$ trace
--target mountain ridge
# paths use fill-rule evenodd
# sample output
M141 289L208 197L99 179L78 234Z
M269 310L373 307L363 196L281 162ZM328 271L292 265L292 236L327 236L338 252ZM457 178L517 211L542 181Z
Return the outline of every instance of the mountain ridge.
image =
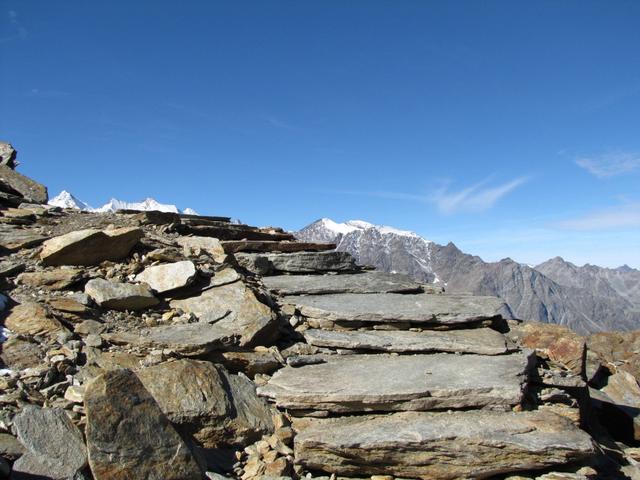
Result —
M70 192L63 190L56 196L48 201L49 205L57 206L63 208L69 208L98 213L105 212L114 212L118 210L135 210L146 211L155 210L165 212L198 215L196 211L190 208L180 209L175 205L171 204L164 204L150 197L145 198L142 202L128 202L113 198L100 207L96 208L90 206L90 205L76 197Z

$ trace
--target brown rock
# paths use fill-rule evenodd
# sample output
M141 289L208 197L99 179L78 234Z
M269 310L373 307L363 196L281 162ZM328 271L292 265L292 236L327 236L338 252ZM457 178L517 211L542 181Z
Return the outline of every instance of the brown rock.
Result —
M43 288L47 290L60 290L69 288L80 281L83 277L82 271L77 269L61 268L34 272L25 272L18 276L18 283L36 288Z
M4 249L10 251L15 251L24 249L34 247L44 242L48 237L44 236L37 232L29 229L25 229L9 225L0 225L0 249Z
M6 165L0 164L0 190L10 194L17 194L31 202L45 204L48 200L48 195L47 188L43 185L27 177L22 175Z
M6 328L15 333L34 336L54 336L62 332L67 331L58 320L53 317L43 305L33 302L26 302L12 308L4 323Z
M44 352L38 343L32 342L15 337L11 337L7 341L3 343L0 352L0 359L2 364L7 368L18 371L36 367L42 364L44 357Z

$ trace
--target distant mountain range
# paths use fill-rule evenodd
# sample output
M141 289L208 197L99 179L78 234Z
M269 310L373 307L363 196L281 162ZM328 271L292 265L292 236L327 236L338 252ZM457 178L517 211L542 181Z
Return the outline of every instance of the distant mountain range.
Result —
M163 204L152 198L147 198L141 202L127 202L112 198L109 202L98 208L94 208L84 202L65 190L63 191L47 203L63 208L69 208L95 212L112 212L123 209L145 211L158 211L198 215L196 211L190 208L182 210L178 209L177 206L170 204Z
M295 234L300 240L337 243L338 250L350 252L362 265L371 265L388 272L404 273L420 281L439 283L449 292L467 292L480 295L495 295L505 300L513 317L526 320L535 320L566 325L581 334L599 331L640 329L640 271L627 266L611 269L588 265L579 267L558 257L534 267L518 263L508 258L495 262L485 262L479 257L463 253L452 243L443 246L425 239L414 233L360 221L338 223L326 218L310 224Z

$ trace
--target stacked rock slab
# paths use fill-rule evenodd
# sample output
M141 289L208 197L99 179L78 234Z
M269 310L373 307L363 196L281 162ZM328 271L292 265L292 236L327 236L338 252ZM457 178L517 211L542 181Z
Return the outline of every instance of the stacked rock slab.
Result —
M309 268L273 253L269 257L270 265L296 265L297 274L264 277L263 284L279 297L281 308L306 342L316 348L315 353L291 360L257 391L296 417L295 461L308 471L343 476L387 475L424 479L478 478L562 464L589 456L593 451L591 438L567 419L546 411L520 411L534 362L531 350L520 350L494 328L501 323L502 302L494 298L429 293L406 277L375 272L349 272L344 263L331 272L322 269L315 275L304 274L320 262L317 255L308 254Z

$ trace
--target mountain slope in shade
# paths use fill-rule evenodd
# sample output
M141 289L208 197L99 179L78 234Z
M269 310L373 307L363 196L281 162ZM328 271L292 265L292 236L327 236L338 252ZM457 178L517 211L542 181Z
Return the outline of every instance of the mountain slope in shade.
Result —
M128 202L112 198L109 202L98 208L93 208L84 202L78 199L70 193L64 190L48 202L51 205L58 206L62 208L70 208L94 212L113 212L124 209L129 210L150 211L154 210L157 211L198 215L196 211L190 208L182 210L178 209L175 205L161 203L152 198L147 198L141 202Z
M442 246L411 233L358 221L338 223L328 219L320 219L295 234L301 240L337 243L338 250L347 251L354 255L360 264L371 265L383 271L405 273L420 281L441 283L449 293L467 292L479 295L495 295L505 300L515 318L562 324L582 333L611 330L628 330L640 327L640 316L631 303L613 288L590 289L590 284L562 284L531 267L506 259L496 262L485 262L479 257L463 253L452 243Z

